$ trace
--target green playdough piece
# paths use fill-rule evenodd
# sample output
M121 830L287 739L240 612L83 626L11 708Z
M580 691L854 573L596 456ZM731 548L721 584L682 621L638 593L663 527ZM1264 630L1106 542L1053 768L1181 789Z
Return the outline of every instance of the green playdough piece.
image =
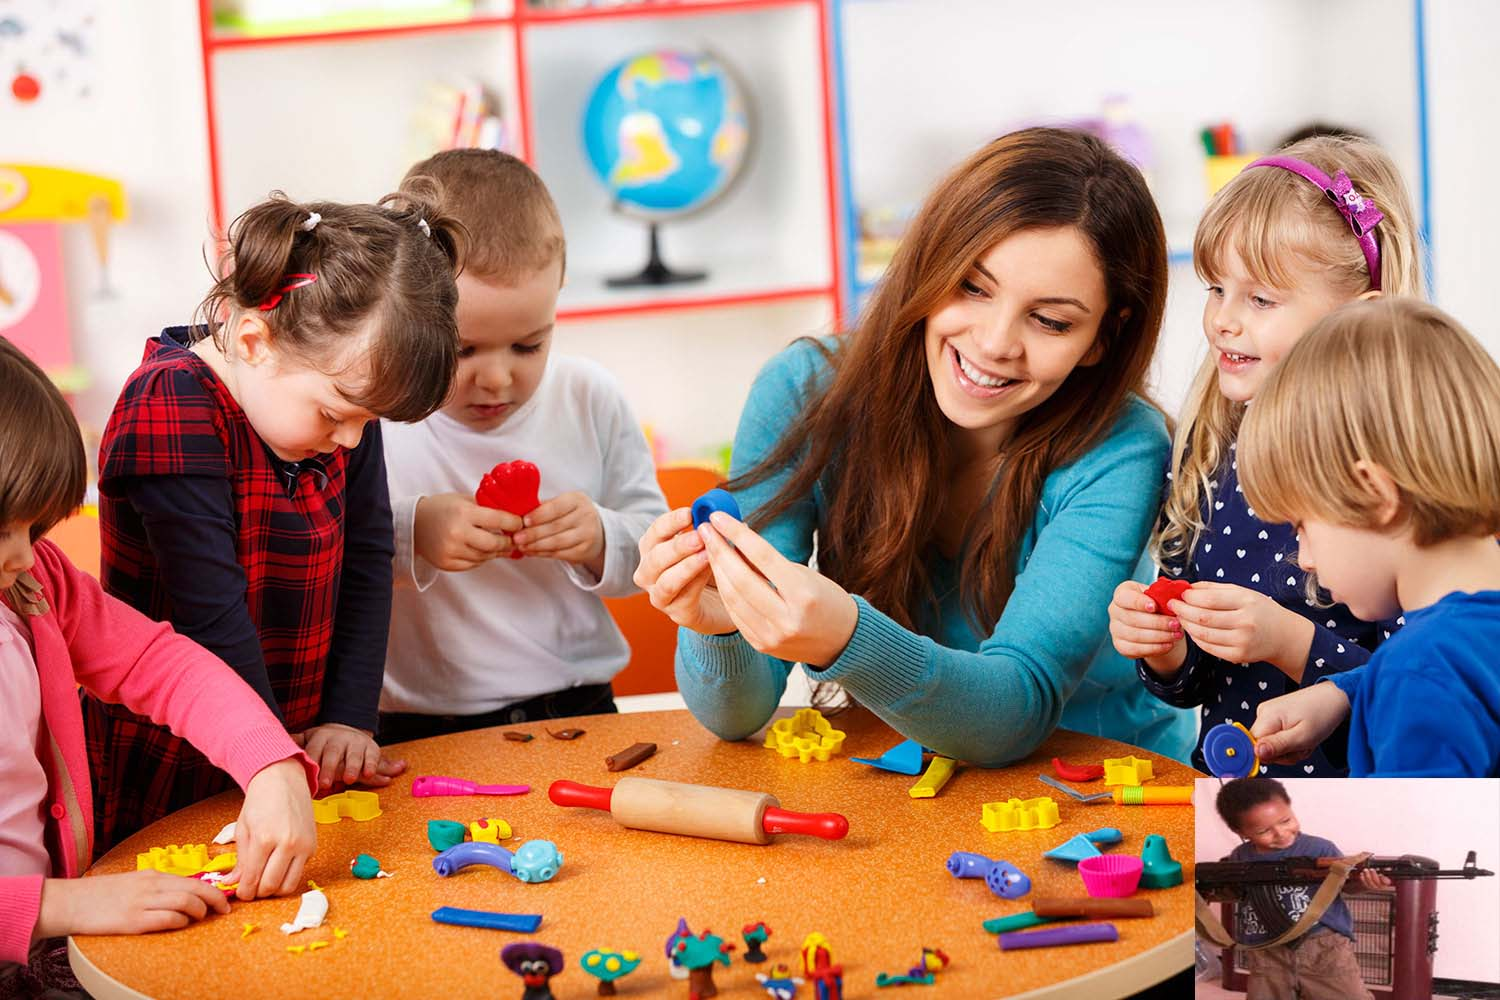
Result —
M375 879L381 871L381 866L377 859L368 854L362 853L357 856L352 866L352 874L358 879Z
M462 823L454 821L430 820L427 825L427 834L429 843L434 850L440 852L446 850L463 842L465 838L466 828Z

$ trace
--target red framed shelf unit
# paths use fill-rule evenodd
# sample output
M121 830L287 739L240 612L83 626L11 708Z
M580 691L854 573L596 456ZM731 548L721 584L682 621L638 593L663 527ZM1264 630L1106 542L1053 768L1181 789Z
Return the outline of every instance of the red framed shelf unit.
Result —
M508 33L514 66L513 92L503 114L519 140L518 153L553 183L552 160L538 164L538 44L552 41L547 35L595 23L700 18L696 29L712 36L711 19L728 15L803 11L812 14L816 54L801 98L815 102L818 212L794 211L785 221L790 237L800 244L821 241L812 274L804 281L796 274L720 261L715 269L741 273L725 281L625 291L604 290L601 283L571 297L565 288L558 319L582 319L770 303L801 299L826 299L839 326L846 313L839 192L835 79L830 48L830 0L651 0L599 8L531 9L521 0L508 12L475 11L467 17L306 32L241 34L215 25L211 0L198 0L212 216L219 232L226 223L226 160L244 147L238 142L225 149L221 60L231 53L483 33ZM255 175L263 191L286 184L280 177ZM568 193L553 188L568 227ZM761 129L777 128L780 121L758 114ZM607 214L607 199L601 187L594 210ZM749 262L765 262L764 249L746 256ZM768 45L784 58L786 45ZM348 157L361 156L361 149L346 148ZM749 95L754 106L757 87L752 87ZM766 145L765 134L752 141ZM370 71L384 72L377 62ZM624 259L619 270L634 262Z

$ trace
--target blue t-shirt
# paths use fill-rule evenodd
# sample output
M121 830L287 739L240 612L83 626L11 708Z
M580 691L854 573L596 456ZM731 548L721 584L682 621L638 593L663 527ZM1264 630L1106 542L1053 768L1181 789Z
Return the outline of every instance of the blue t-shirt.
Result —
M1495 658L1500 646L1500 590L1471 593L1453 592L1429 607L1406 613L1406 625L1380 646L1365 666L1331 678L1351 701L1349 763L1352 776L1471 777L1500 777L1500 665Z
M1239 844L1225 860L1230 861L1278 861L1295 857L1344 857L1343 853L1329 840L1299 832L1292 845L1280 851L1261 852L1248 842ZM1306 911L1319 887L1316 883L1276 885L1276 894L1282 910L1294 923ZM1243 900L1236 904L1236 921L1239 939L1251 945L1276 937L1249 904ZM1354 940L1352 917L1341 895L1327 908L1309 934L1330 930Z

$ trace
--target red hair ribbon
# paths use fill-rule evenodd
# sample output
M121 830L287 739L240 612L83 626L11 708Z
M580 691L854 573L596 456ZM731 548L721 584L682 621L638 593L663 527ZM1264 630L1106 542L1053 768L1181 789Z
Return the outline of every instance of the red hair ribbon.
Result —
M309 285L317 281L317 275L310 273L294 273L287 275L287 281L258 306L259 311L269 311L277 306L289 291Z

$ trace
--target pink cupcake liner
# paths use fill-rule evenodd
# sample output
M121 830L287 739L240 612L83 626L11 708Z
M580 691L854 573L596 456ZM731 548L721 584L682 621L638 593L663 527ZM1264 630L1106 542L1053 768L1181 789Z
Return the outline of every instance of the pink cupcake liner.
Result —
M1139 856L1106 854L1082 859L1078 863L1078 870L1088 895L1092 897L1129 897L1136 891L1143 871L1143 861Z

